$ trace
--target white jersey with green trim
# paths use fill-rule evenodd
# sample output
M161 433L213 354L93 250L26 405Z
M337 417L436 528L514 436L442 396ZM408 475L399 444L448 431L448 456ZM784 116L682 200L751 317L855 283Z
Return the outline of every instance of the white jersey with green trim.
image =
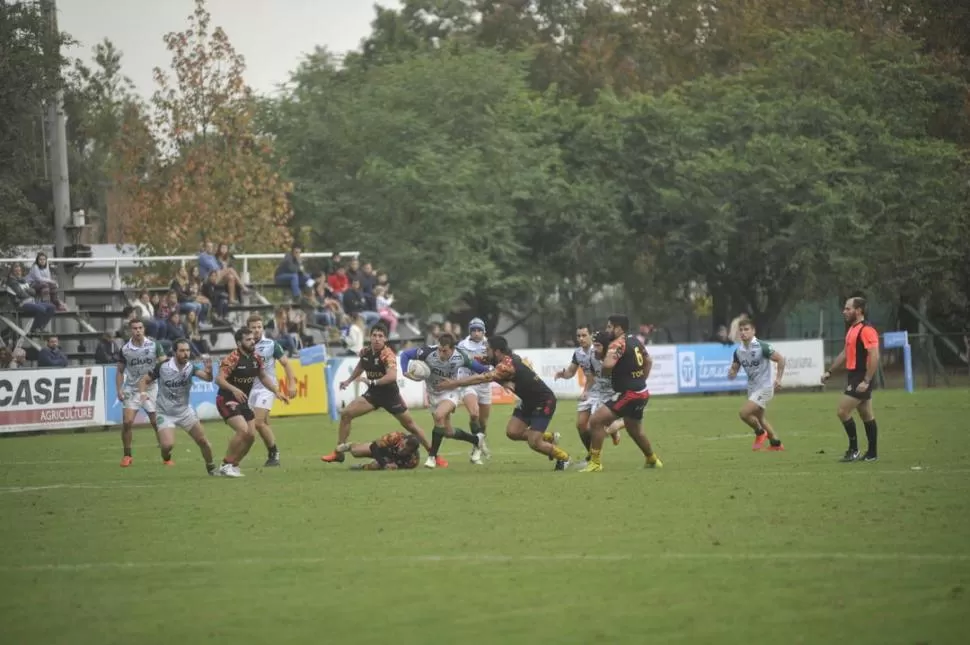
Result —
M736 348L733 360L743 368L748 378L748 391L754 391L772 388L771 373L771 357L775 352L769 343L753 338L746 346L743 342Z
M160 344L150 337L144 337L142 345L135 345L130 339L120 350L121 362L124 366L124 380L123 387L127 389L137 389L138 382L147 374L152 373L158 360L165 357L165 353Z
M276 365L277 361L286 355L279 343L273 339L264 336L255 343L254 353L262 359L264 366L264 372L274 384L278 384L276 369ZM254 389L265 389L261 381L257 380L253 385Z

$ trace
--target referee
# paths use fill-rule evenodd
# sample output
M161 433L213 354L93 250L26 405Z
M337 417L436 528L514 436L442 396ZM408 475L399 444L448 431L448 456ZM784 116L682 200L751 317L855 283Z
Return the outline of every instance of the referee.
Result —
M849 446L841 462L863 461L868 462L877 462L877 423L874 417L871 399L874 379L879 362L879 337L877 331L865 318L866 300L860 296L846 300L843 310L843 317L849 327L845 338L845 347L822 377L823 384L832 376L832 372L844 363L847 373L847 384L837 410L837 414L849 439ZM866 454L861 456L858 448L857 427L852 413L857 409L865 429L868 446Z

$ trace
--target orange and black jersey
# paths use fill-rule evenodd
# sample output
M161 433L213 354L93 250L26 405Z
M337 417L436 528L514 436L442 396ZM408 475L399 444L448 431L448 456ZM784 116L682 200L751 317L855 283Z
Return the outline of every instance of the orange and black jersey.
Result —
M487 373L489 380L501 383L510 382L514 385L515 393L521 400L524 407L536 406L545 401L555 400L555 395L536 372L516 354L505 357L496 363L493 371Z
M376 351L370 346L362 348L359 353L359 364L368 380L376 380L385 376L391 368L396 368L397 362L397 358L395 353L389 346L385 345L381 350ZM376 386L382 389L392 389L396 390L398 386L396 381L386 385Z
M613 367L610 374L612 389L616 392L634 391L638 392L646 389L647 377L645 367L647 351L638 337L632 334L626 334L615 339L609 345L608 352L617 357L617 361Z
M371 448L372 454L376 457L378 451L385 462L394 463L398 469L412 469L417 467L420 460L419 449L407 455L404 452L408 435L402 432L392 432L384 435L372 443Z
M263 359L257 354L243 352L237 348L230 353L222 362L220 368L220 374L230 385L237 388L248 396L255 382L259 380L260 374L264 367ZM216 394L230 400L235 396L230 392L220 388Z
M865 373L867 369L868 356L870 350L879 346L879 340L878 331L866 321L864 320L850 326L846 333L845 344L845 366L847 371L851 373Z

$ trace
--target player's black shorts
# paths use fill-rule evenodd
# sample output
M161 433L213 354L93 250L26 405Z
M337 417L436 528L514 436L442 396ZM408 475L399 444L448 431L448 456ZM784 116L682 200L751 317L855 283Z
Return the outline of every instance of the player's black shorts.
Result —
M649 390L637 391L628 390L623 392L614 394L604 405L618 417L625 419L630 419L638 421L642 420L644 411L649 401Z
M844 394L861 401L866 401L871 400L872 392L875 387L875 382L870 382L866 392L857 392L856 388L865 378L865 372L849 372L847 379L847 385L844 391Z
M377 409L383 409L395 416L407 412L408 408L404 401L396 384L392 388L371 387L363 394L363 398L372 406Z
M513 417L520 419L527 424L529 428L536 431L545 432L549 425L556 410L557 400L553 397L552 399L536 402L523 401L513 410Z
M247 422L254 420L255 416L247 402L240 402L233 398L217 395L216 400L216 407L222 419L227 421L233 417L240 416Z

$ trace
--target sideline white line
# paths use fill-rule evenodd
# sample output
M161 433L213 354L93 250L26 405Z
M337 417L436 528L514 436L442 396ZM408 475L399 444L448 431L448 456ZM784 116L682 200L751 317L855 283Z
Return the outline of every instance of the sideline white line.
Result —
M9 494L34 492L64 489L103 489L126 488L152 488L156 486L152 484L134 484L126 482L117 482L119 483L101 484L88 484L84 483L70 484L59 484L32 486L10 487L0 487L0 494Z
M477 565L494 563L599 562L622 562L666 560L731 561L792 561L854 560L876 562L970 562L970 554L918 553L895 552L891 553L811 552L740 553L736 552L660 552L652 553L607 555L603 554L493 555L452 554L444 555L333 557L283 558L248 558L221 560L61 563L13 565L0 565L0 572L76 572L92 570L125 569L235 567L251 565L274 566L313 565L327 565L353 563L407 564L435 563Z

